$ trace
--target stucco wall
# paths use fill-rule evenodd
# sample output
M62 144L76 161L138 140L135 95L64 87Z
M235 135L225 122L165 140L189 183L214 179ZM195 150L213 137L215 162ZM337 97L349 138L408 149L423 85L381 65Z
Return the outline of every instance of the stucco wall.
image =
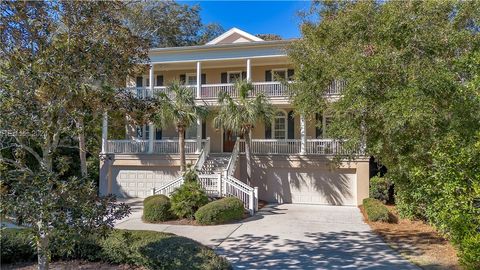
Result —
M369 197L369 164L368 159L360 159L351 162L347 161L343 161L338 164L333 163L331 159L326 157L304 156L266 156L254 155L252 165L252 186L259 187L259 198L267 201L284 203L290 200L287 187L289 182L275 185L271 185L271 171L279 172L284 168L294 170L308 174L325 172L326 175L345 174L355 174L356 178L355 197L356 205L361 205L364 198ZM238 178L246 183L246 163L245 156L241 154L236 174ZM346 183L335 183L334 181L333 185L343 185ZM282 181L286 180L286 176L280 176Z

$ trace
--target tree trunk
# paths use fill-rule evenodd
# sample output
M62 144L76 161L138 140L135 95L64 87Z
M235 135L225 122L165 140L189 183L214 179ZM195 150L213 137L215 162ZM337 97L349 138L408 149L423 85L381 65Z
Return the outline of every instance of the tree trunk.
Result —
M84 121L83 116L81 116L77 119L76 124L78 131L79 149L79 153L81 169L81 176L83 177L87 177L88 173L86 157L86 147L85 140Z
M49 252L49 242L48 235L44 232L40 232L40 236L38 240L37 241L38 264L38 270L48 270L49 268Z
M179 146L180 164L180 171L185 171L186 164L185 155L185 148L184 131L184 127L182 126L177 126L179 139Z
M247 180L247 184L250 185L251 185L252 166L251 163L251 146L250 148L251 142L250 133L250 129L249 129L245 132L244 136L245 140L245 150L246 162Z

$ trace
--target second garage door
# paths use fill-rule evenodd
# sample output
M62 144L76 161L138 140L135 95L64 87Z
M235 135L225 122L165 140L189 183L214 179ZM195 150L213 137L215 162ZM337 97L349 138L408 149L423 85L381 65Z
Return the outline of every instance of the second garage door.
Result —
M282 203L297 203L316 204L339 205L356 205L356 174L354 169L349 169L330 171L325 171L314 168L276 168L268 171L267 182L261 195L265 196L265 199L269 201L276 201Z

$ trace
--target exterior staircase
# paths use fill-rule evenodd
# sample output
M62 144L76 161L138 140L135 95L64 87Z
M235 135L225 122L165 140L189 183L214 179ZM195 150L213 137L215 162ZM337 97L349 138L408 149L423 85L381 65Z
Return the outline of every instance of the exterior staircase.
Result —
M210 153L210 154L205 161L200 171L201 174L208 174L223 173L226 168L227 168L231 155L231 154L227 153L229 154Z

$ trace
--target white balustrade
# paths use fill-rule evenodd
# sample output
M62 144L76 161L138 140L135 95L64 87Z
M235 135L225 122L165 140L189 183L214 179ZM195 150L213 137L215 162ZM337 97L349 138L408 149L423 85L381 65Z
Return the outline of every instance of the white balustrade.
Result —
M306 153L312 155L344 155L348 154L344 148L342 147L343 141L330 139L310 139L312 140L307 140L307 146Z
M283 97L288 95L288 86L281 82L255 82L254 81L253 86L252 96L256 96L262 93L263 94L268 97Z
M213 196L220 197L222 196L221 179L222 178L220 174L202 174L197 176L200 184L205 191L209 196Z
M226 84L205 84L201 86L201 96L202 98L206 98L217 99L219 95L221 92L225 92L231 96L232 97L237 97L238 93L234 86L234 84L230 83Z
M251 151L256 154L300 154L301 148L301 141L292 139L255 139L251 141Z
M342 91L345 87L346 85L346 81L344 80L334 80L327 88L326 96L336 96L340 95Z
M184 178L182 177L180 177L170 182L163 186L158 188L153 188L153 190L152 195L161 194L168 196L170 196L173 191L178 188L184 183Z
M204 164L210 153L210 138L205 139L207 140L202 140L202 149L198 158L195 164L195 167L198 171L202 169Z
M107 140L107 153L122 153L127 154L144 153L148 153L148 140ZM153 151L149 153L158 154L179 154L179 144L177 139L173 140L155 140L153 143ZM197 149L197 141L194 139L186 139L185 142L185 154L195 154Z
M147 153L148 151L148 140L108 140L107 143L107 150L106 148L107 153Z

